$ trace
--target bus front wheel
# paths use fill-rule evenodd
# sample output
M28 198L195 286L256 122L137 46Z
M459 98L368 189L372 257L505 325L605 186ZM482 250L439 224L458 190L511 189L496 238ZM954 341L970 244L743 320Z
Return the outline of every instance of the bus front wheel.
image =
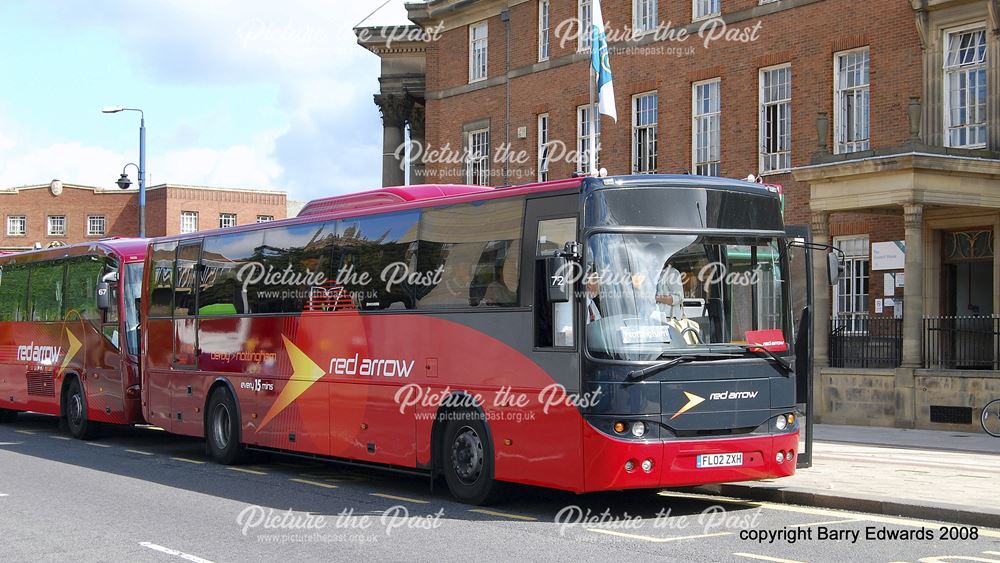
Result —
M206 425L206 437L209 454L216 462L226 465L231 465L239 463L243 456L244 450L241 443L240 426L235 400L225 387L219 387L212 393L207 410Z
M89 420L87 416L87 402L79 379L74 377L67 388L65 399L64 412L68 429L71 435L76 439L85 440L91 439L96 435L98 423Z
M450 491L455 498L464 503L476 505L487 505L496 502L502 494L502 484L494 479L494 451L481 413L462 412L448 420L445 428L441 453L441 466Z

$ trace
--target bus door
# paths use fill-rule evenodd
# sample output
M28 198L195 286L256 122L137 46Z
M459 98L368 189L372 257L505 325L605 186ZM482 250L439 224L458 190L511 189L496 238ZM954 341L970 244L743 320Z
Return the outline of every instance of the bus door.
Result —
M522 272L533 274L524 276L523 289L526 303L532 304L533 341L530 358L548 374L546 384L558 384L564 387L567 394L580 394L582 385L579 350L581 344L578 302L572 278L564 299L550 299L546 259L566 249L567 243L579 243L579 196L575 194L526 200ZM538 451L524 451L526 458L533 460L533 468L544 473L542 465L561 475L563 467L579 467L582 462L581 430L576 413L561 417L539 414L537 420L547 420L553 423L547 426L548 438L529 447ZM581 444L579 448L561 448L559 456L553 456L552 443Z
M197 385L197 372L200 353L198 335L199 290L201 286L201 269L202 240L180 242L177 249L175 270L173 332L173 354L171 376L167 390L170 398L171 428L174 433L192 435L201 430L202 421L191 416L196 406L200 411L203 392Z
M813 298L813 261L810 250L799 246L789 247L790 283L789 301L793 319L793 326L795 331L796 379L796 400L800 412L805 415L804 446L800 448L797 464L798 468L807 468L812 465L813 433L813 390L814 380L812 327L814 307ZM812 242L810 227L805 225L786 225L786 232L790 240L798 240L807 244ZM802 338L803 331L807 335Z

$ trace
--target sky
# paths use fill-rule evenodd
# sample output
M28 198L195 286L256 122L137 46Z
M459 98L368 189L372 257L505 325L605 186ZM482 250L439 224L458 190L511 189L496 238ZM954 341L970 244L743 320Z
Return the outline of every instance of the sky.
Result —
M404 0L392 0L366 20L385 0L46 0L3 0L0 4L0 188L47 183L56 178L66 183L112 188L125 165L139 160L139 113L102 114L105 105L143 109L147 128L146 154L149 185L166 183L288 191L290 199L305 200L381 186L381 118L371 98L378 90L379 59L358 45L352 29L358 24L406 23ZM136 168L128 167L129 177L136 182Z

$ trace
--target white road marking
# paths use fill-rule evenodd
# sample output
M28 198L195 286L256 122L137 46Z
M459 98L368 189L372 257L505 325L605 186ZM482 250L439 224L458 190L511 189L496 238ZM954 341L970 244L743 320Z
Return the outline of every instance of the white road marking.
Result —
M231 466L228 466L227 469L230 470L245 473L257 475L267 475L267 473L265 472L247 468Z
M587 532L598 533L631 539L635 539L655 543L664 543L674 541L686 540L720 536L732 535L732 532L721 532L697 535L660 538L656 537L625 533L611 530L596 528L587 528Z
M9 496L9 494L0 493L0 497L5 497Z
M1000 560L996 559L984 558L972 556L948 555L944 555L940 556L923 558L918 561L921 563L950 563L954 561L972 561L984 563L1000 563Z
M141 542L139 545L162 553L197 563L213 563L212 561L196 556L149 542Z
M429 501L417 499L412 498L381 493L369 493L373 496L391 500L395 500L399 501L415 503L420 504L429 504Z
M0 446L7 446L20 445L24 443L22 442L0 442Z
M29 435L33 435L37 433L35 431L21 430L15 430L16 433L24 434Z
M106 448L110 448L111 446L110 445L94 442L83 442L87 445L97 447Z
M125 451L130 453L142 455L147 456L151 456L156 455L152 453L139 450L129 449L127 449L123 451Z
M73 439L72 438L64 436L54 435L50 435L51 438L61 440L67 441L71 441Z
M205 464L205 462L203 461L180 457L171 457L172 460L188 463L193 464L199 464L197 465Z
M766 556L747 553L734 553L733 555L747 558L765 561L780 563L803 563L803 562L795 560L784 559Z
M473 512L486 515L494 516L525 521L536 521L537 519L533 517L526 516L502 512L494 511L486 509L470 509L470 512Z
M325 483L304 479L291 478L290 481L314 486L323 488L332 489L336 489L337 487L336 485L332 485Z

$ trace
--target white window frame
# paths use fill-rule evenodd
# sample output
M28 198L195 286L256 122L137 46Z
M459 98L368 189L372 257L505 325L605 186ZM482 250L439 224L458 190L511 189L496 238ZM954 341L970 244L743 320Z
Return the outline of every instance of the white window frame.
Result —
M236 213L220 213L219 218L219 228L229 228L237 226L238 222L238 217Z
M274 216L272 215L257 215L257 217L256 222L259 224L264 223L268 223L274 221Z
M180 233L185 234L197 232L199 229L199 215L197 211L181 211L180 228Z
M633 25L633 29L636 34L640 35L655 31L658 25L658 0L632 0Z
M586 52L590 50L592 39L593 5L591 0L578 0L578 17L577 21L579 25L578 44L577 48L578 52Z
M692 21L697 21L707 19L721 15L721 0L693 0L692 5Z
M102 236L106 235L106 216L102 215L88 215L87 222L87 236ZM98 224L100 228L96 228Z
M968 33L983 32L986 45L984 51L989 52L989 39L984 21L943 30L943 52L942 77L943 99L943 124L944 146L948 147L974 149L987 147L988 123L989 84L990 78L987 63L988 54L984 53L983 61L968 65L957 64L949 66L949 49L953 37ZM973 121L968 118L965 124L954 126L952 119L952 95L950 87L950 75L963 73L968 79L969 73L981 71L985 75L980 85L986 97L980 121ZM952 130L959 131L965 131L967 141L969 134L979 130L982 137L982 142L952 143ZM966 112L970 108L968 96L972 89L967 87L966 98Z
M466 182L470 185L488 186L490 175L490 128L485 128L468 131L466 151Z
M549 113L543 113L538 115L537 120L537 157L538 169L537 180L540 182L548 181L550 160L549 157L550 149L547 145L550 141L550 130L551 121Z
M9 215L7 218L7 236L16 237L22 237L27 235L27 219L25 215ZM14 228L14 224L19 224L19 229Z
M658 91L649 91L632 96L632 111L631 160L632 174L652 174L657 172L658 162ZM648 118L651 114L653 121L639 124L642 117ZM643 105L643 100L652 100L652 108L647 104ZM640 143L640 137L646 136L646 143Z
M67 217L64 215L47 216L47 236L66 236L67 232ZM56 226L61 224L61 226Z
M834 154L841 154L869 150L871 134L871 101L870 92L871 76L870 71L871 67L870 48L866 47L848 50L835 53L833 58L834 86ZM863 84L850 86L842 85L841 72L841 63L844 59L859 54L864 54L867 67L865 71L867 81ZM866 133L862 138L848 139L849 126L853 123L853 131L857 132L862 125ZM858 108L858 98L864 99L863 116ZM855 102L850 106L845 103L847 97L855 97ZM849 107L853 107L856 112L853 116L847 116Z
M538 62L546 61L550 58L551 38L550 30L551 26L551 11L550 0L539 0L538 5Z
M588 105L586 104L577 107L577 152L578 158L577 167L577 171L581 173L589 173L589 151L591 134L590 129L593 123L593 117L588 111ZM598 168L600 167L600 157L601 149L598 138L596 161ZM596 112L599 106L596 102L593 106L589 106L591 111ZM599 134L600 129L600 119L598 119L596 125L596 129Z
M792 95L793 79L790 62L759 69L759 121L758 125L759 137L759 175L786 173L791 167L792 143ZM787 123L786 132L780 131L780 122L778 134L787 137L787 146L776 152L767 152L768 138L766 125L767 107L779 106L779 122L782 104L786 106ZM765 102L765 75L781 70L788 70L788 97Z
M839 283L834 287L832 309L834 318L851 319L847 331L856 333L865 331L868 327L858 317L868 315L872 276L870 250L871 243L869 235L834 236L833 246L841 250L845 243L858 241L864 243L859 245L859 252L845 252L844 275ZM856 307L856 301L862 294L853 289L849 291L848 301L852 303L847 311L840 302L845 297L843 293L843 287L854 288L855 281L867 280L867 291L863 294L863 303L860 309ZM868 265L867 276L862 276L860 272L860 266L865 263Z
M721 78L719 77L692 83L692 169L696 175L719 176L721 167ZM698 90L715 85L714 91L716 95L716 109L702 112ZM701 159L698 151L702 149L699 136L700 125L708 123L708 145L705 149L709 158ZM709 99L711 104L711 89Z
M482 21L477 23L469 25L469 82L473 83L486 80L488 76L488 21ZM477 30L483 32L481 37L477 37Z

